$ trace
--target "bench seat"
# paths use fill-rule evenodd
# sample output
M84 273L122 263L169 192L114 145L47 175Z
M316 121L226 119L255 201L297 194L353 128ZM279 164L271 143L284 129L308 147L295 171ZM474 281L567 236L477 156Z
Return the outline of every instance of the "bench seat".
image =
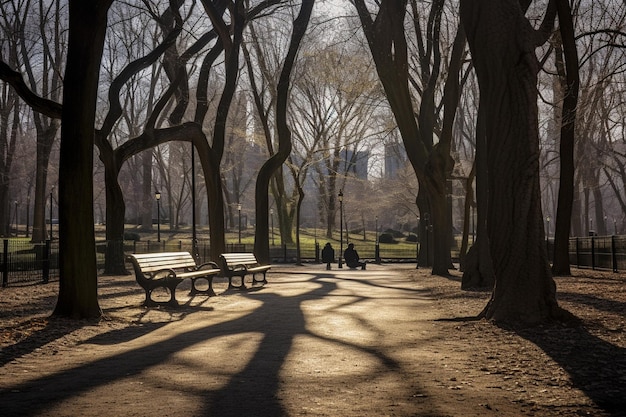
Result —
M132 254L127 258L133 266L138 284L144 289L146 297L144 304L149 306L161 304L178 305L175 295L176 287L187 278L191 280L190 295L202 294L211 296L215 295L212 285L213 278L220 274L221 270L218 265L213 262L197 265L195 260L189 252L166 252L162 253ZM152 292L158 288L163 288L169 290L170 300L166 302L158 302L152 299ZM195 282L200 279L205 280L209 287L205 290L199 290Z
M229 282L229 288L246 289L244 279L246 275L252 275L252 284L260 283L263 284L267 284L266 273L273 266L269 265L261 265L258 261L253 253L225 253L220 255L222 273L221 275L228 278ZM233 285L233 277L240 277L240 285ZM257 274L262 274L263 278L261 279L257 279Z

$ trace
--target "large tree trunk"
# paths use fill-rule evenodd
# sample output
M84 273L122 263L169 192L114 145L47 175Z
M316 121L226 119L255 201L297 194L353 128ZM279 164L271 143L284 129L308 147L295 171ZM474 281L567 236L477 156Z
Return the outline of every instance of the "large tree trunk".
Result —
M77 318L95 318L101 315L97 294L97 274L94 229L93 202L93 159L95 115L100 66L107 25L107 13L112 0L91 1L69 0L69 29L68 54L64 81L59 178L59 263L60 273L59 296L53 315Z
M46 188L48 177L48 169L51 151L54 139L59 127L59 122L56 120L50 120L49 125L45 130L37 132L36 158L37 162L35 178L35 191L32 240L34 242L41 242L45 241L47 237L45 220L46 216L46 206L48 193Z
M517 0L461 0L461 16L468 38L479 83L481 98L485 113L489 198L487 228L496 281L491 299L484 311L485 318L503 322L536 323L563 316L556 300L556 287L551 275L545 246L539 182L539 149L537 95L537 79L538 63L534 53L534 33Z
M446 173L451 172L451 167L448 163L449 149L438 151L432 144L432 107L430 103L433 85L429 85L429 92L425 90L424 104L420 109L420 125L416 122L412 99L408 84L408 61L404 22L406 14L406 1L396 1L382 2L374 19L365 1L359 0L354 2L376 66L377 71L396 121L409 159L423 192L428 196L429 216L432 229L421 237L422 248L426 242L429 250L428 257L432 246L433 274L448 275L448 266L451 265L449 233L450 220L447 216L446 183ZM424 218L426 213L420 205L420 219ZM440 6L433 5L435 14Z
M255 204L257 225L255 235L254 252L258 260L262 263L270 263L268 214L269 202L269 183L274 173L287 158L292 149L291 132L287 124L287 105L291 75L299 47L307 28L315 1L311 0L303 0L300 11L294 22L290 44L277 87L276 122L279 144L278 151L264 163L259 172L255 190Z
M570 275L569 250L569 242L571 221L573 208L574 190L574 150L576 111L578 102L579 78L578 57L575 40L573 23L568 0L556 0L562 42L566 76L565 85L565 94L562 110L562 122L560 144L560 173L558 201L555 226L554 253L552 272L556 275Z
M125 265L124 248L124 242L123 238L124 234L125 204L123 193L118 180L119 170L118 164L109 165L105 164L106 213L106 241L105 264L104 273L110 275L124 275L129 273L126 269Z

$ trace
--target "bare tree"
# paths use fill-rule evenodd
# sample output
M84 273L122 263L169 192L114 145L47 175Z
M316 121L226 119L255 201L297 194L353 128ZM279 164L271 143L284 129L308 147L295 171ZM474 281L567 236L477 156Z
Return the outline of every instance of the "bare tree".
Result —
M539 183L539 150L537 96L537 82L538 62L534 52L535 45L543 43L544 35L532 29L517 0L486 1L462 0L461 13L480 87L480 117L483 117L485 149L478 148L478 152L487 152L489 200L487 221L489 243L495 271L496 283L491 299L482 313L486 318L504 322L535 323L550 319L566 317L566 312L559 307L556 298L556 287L550 271L544 239ZM542 28L551 27L549 12Z

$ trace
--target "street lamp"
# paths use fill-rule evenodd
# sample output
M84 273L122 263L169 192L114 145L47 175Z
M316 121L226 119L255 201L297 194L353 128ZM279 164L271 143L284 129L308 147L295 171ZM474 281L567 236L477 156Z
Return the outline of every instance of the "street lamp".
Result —
M270 209L271 230L272 238L272 246L276 245L275 244L274 237L274 225L273 218L274 210L272 209Z
M377 246L378 242L378 216L376 216L375 219L375 243Z
M419 269L419 262L420 242L420 235L421 237L420 230L420 217L418 214L417 219L416 240L416 269Z
M15 205L15 216L14 214L15 220L15 232L16 238L18 235L18 219L18 206L19 204L17 200L16 199L14 203Z
M193 255L197 262L199 258L199 253L197 237L196 222L196 189L195 156L195 147L193 143L191 143L191 186L192 208L192 247Z
M161 194L158 190L156 191L155 192L155 197L157 204L157 241L159 242L161 241L160 234L160 204Z
M27 239L29 237L30 221L30 195L27 195L27 199L26 218L26 235Z
M546 242L546 247L549 251L549 245L550 227L550 223L551 219L550 216L548 216L546 217L547 225Z
M241 208L242 208L241 204L237 204L238 216L238 243L241 244Z
M50 201L49 213L50 225L50 229L49 236L51 242L53 238L53 233L52 226L53 222L52 221L52 216L53 206L52 208L53 202L53 194L54 186L52 186L49 197Z
M425 266L430 266L429 245L430 220L430 214L428 213L424 213L423 218L425 222L425 237L426 255Z
M340 206L340 248L338 264L338 268L343 268L342 262L343 246L343 193L341 189L340 190L338 196L338 198Z

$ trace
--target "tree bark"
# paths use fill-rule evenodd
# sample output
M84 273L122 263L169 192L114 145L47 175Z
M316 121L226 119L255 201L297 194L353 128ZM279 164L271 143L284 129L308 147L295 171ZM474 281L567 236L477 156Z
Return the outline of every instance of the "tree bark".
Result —
M578 104L579 77L578 56L575 40L573 23L568 0L556 0L566 73L565 88L565 94L562 110L562 121L560 143L560 175L557 212L555 222L554 255L552 269L553 274L571 276L569 257L569 242L574 196L574 152L576 111Z
M276 122L279 144L278 151L264 163L259 172L255 190L255 205L257 225L255 235L254 252L258 260L262 263L270 263L269 242L269 186L271 178L287 158L292 149L291 132L287 123L287 104L289 93L290 79L300 44L308 26L315 0L303 0L298 16L294 21L290 44L277 87Z
M551 275L545 246L539 182L539 149L537 91L538 62L534 53L536 35L525 17L517 0L461 0L461 13L480 87L481 105L485 118L489 200L488 204L487 233L496 280L491 299L483 312L485 318L500 322L533 324L565 316L556 301L556 286Z
M53 315L75 318L95 318L101 315L97 294L97 274L94 229L93 202L93 161L95 116L100 67L107 24L107 13L112 0L103 0L87 2L80 0L69 0L69 30L68 53L64 79L59 178L59 262L60 276L58 300Z

